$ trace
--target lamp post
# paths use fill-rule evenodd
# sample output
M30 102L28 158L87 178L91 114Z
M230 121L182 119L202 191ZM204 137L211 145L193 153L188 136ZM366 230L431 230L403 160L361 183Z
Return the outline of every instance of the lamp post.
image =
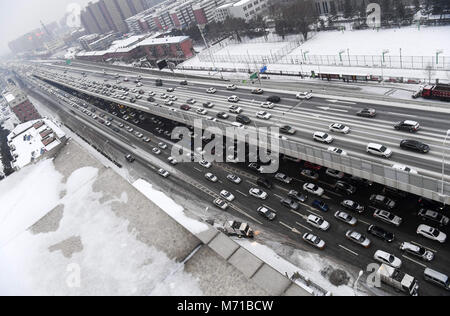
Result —
M383 50L382 55L381 67L382 73L382 83L384 80L384 69L385 55L389 53L389 50Z
M363 276L364 272L362 269L359 273L358 277L355 282L354 285L354 292L355 296L359 296L357 294L357 288L360 278Z
M445 155L447 151L446 143L447 139L450 134L450 129L448 130L447 130L445 138L443 144L443 148L442 165L442 175L441 192L442 197L444 194L444 183L445 165ZM445 205L445 200L444 203Z
M205 25L198 24L198 27L201 35L204 42L205 46L209 53L211 61L212 61L213 67L216 70L218 70L215 65L215 64L211 50L207 42L203 32ZM222 79L223 79L223 75L221 71L219 71L221 78Z

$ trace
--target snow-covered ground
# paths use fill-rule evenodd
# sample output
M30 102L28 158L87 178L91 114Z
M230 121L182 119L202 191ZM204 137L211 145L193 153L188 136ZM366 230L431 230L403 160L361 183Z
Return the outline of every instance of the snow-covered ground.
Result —
M423 26L419 29L415 26L392 29L371 30L335 31L318 32L314 37L312 37L289 55L300 55L306 51L313 55L338 55L340 51L344 50L346 55L348 48L351 55L381 55L383 50L389 50L391 55L398 55L401 47L403 56L435 56L437 50L443 50L443 56L450 56L450 40L444 40L450 38L450 26L443 26L429 27Z
M297 73L310 74L312 70L317 73L326 73L394 78L402 77L423 82L429 79L439 79L443 82L450 82L450 41L443 40L450 37L450 26L426 27L422 26L420 30L416 27L410 27L395 29L340 31L333 31L319 32L301 45L299 41L282 43L278 42L231 44L225 47L220 43L213 47L211 51L216 67L241 72L256 71L266 64L269 72ZM214 66L206 50L200 54L183 63L178 67L187 69L191 67L207 69ZM430 66L436 68L430 72L425 69ZM387 52L383 63L382 58L383 52ZM436 54L439 50L438 61L436 65ZM296 49L289 45L296 45ZM282 48L282 44L288 45Z
M56 169L52 161L47 160L38 164L27 167L0 182L0 267L0 294L5 295L189 295L202 295L195 279L181 269L178 263L170 259L163 253L138 241L134 233L128 230L128 222L116 216L110 207L113 202L127 203L127 195L106 198L103 193L92 190L98 175L98 169L90 167L81 168L73 172L64 184L62 175ZM62 208L63 215L54 230L37 232L27 229L55 207Z

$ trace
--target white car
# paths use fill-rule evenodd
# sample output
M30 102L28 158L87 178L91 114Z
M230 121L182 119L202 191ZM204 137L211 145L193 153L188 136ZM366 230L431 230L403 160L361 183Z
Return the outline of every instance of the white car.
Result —
M292 182L292 178L282 173L278 173L275 175L275 179L279 181L284 183L289 184Z
M215 202L213 202L215 206L223 210L226 210L228 208L228 204L223 200L219 198L215 200L213 201Z
M230 173L227 177L228 180L236 184L240 184L242 181L243 180L239 177L235 175L231 174Z
M159 175L165 178L169 177L170 173L167 171L163 169L159 169L158 172Z
M303 240L313 246L321 250L325 248L326 244L325 242L318 237L310 233L305 233L302 237Z
M239 114L243 112L241 111L243 111L241 107L236 106L232 106L229 108L229 112L236 114Z
M341 211L337 211L334 215L336 219L337 219L351 226L356 226L356 225L358 221L356 218L345 212Z
M312 98L312 93L308 92L301 92L296 95L297 100L298 99L306 99L308 100Z
M175 103L171 100L167 100L163 103L168 106L171 106Z
M160 155L161 154L161 150L160 150L157 148L153 148L152 150L155 155Z
M231 84L226 87L228 91L229 90L233 90L231 91L237 90L237 86L233 84Z
M392 150L391 150L383 145L374 143L369 143L367 146L366 151L371 154L379 156L386 158L390 158L392 155Z
M209 94L214 94L218 91L214 88L210 88L205 91Z
M375 209L373 216L376 218L380 219L380 220L398 227L399 226L400 226L402 222L402 218L398 217L400 216L395 215L390 212L383 210Z
M209 162L205 160L203 160L198 163L203 167L208 169L211 168L212 164Z
M383 264L386 264L394 268L399 269L400 269L402 265L402 261L398 258L391 254L381 250L377 250L379 251L376 251L373 258L377 261Z
M208 111L204 109L199 108L199 109L196 110L196 113L201 115L205 115L208 114Z
M235 102L233 103L239 102L240 98L237 96L233 95L233 96L228 97L228 102Z
M167 145L161 142L158 144L158 147L164 150L167 149Z
M226 200L230 202L234 201L235 197L234 195L229 192L225 190L224 190L220 192L220 196Z
M260 189L258 188L252 188L249 190L249 194L254 197L264 200L266 200L268 196L268 194Z
M340 171L329 168L328 167L325 173L329 176L338 179L343 179L345 175L345 173Z
M321 230L326 231L330 228L330 224L322 218L318 216L314 215L309 215L307 219L307 223L312 226Z
M333 132L341 133L346 134L350 133L351 130L350 127L347 126L342 124L336 123L329 125L329 130Z
M177 165L178 163L178 161L173 157L169 157L168 160L172 165Z
M409 173L414 174L418 174L417 170L411 168L405 165L397 164L395 164L391 167L394 169Z
M262 119L268 120L273 116L269 113L264 111L259 111L261 112L257 112L256 115L257 118Z
M320 197L321 196L324 194L324 189L312 183L305 183L303 187L303 190L312 194Z
M362 247L369 248L371 244L371 241L365 236L355 231L350 230L346 232L346 237L353 242L362 246Z
M216 176L211 173L207 173L206 175L205 173L205 178L210 181L214 183L218 182L218 180L217 176Z
M441 243L445 243L447 237L445 233L442 232L437 229L427 225L421 224L417 229L417 234L429 239L440 242Z
M329 144L333 142L334 140L334 138L326 133L320 132L315 132L313 136L313 139L316 141L323 143Z
M335 147L328 147L327 151L332 152L338 155L345 156L349 155L347 153L347 152L339 148Z
M263 102L262 104L261 102L261 106L262 108L273 109L274 107L274 103L270 102Z

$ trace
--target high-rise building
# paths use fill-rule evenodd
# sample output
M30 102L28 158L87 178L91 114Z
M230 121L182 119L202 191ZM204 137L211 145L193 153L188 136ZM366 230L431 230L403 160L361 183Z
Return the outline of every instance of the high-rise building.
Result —
M126 19L143 11L148 7L148 3L143 0L99 0L97 3L89 2L86 8L81 12L81 22L89 34L96 33L103 34L112 31L123 33L128 32L128 26L125 22Z

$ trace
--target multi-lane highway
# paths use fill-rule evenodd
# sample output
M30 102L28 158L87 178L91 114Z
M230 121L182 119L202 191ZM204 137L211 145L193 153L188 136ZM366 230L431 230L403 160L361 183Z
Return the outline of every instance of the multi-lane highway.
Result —
M185 104L188 98L193 98L197 101L191 112L206 102L211 102L215 105L213 109L208 109L208 116L216 117L218 112L226 112L230 115L229 122L235 122L235 115L228 112L231 104L226 101L230 95L237 95L240 99L239 105L243 110L242 114L250 117L257 126L292 125L297 131L296 135L288 137L302 144L312 145L326 150L330 146L340 148L346 151L348 155L390 166L397 164L405 165L417 170L420 174L440 179L442 172L443 153L448 144L444 145L445 134L449 128L450 110L440 110L432 108L425 110L419 107L397 107L378 104L374 105L369 102L351 102L328 98L315 98L303 101L297 100L293 94L283 93L277 93L282 99L281 103L275 105L274 109L262 109L261 105L271 93L266 93L262 95L252 95L248 89L239 89L235 91L226 90L226 84L217 87L215 83L189 83L188 87L179 86L179 80L171 81L165 80L163 87L155 87L153 78L143 77L142 82L146 92L150 90L156 93L155 102L163 105L165 100L160 97L161 93L175 95L178 99L172 107L179 110L180 105ZM327 132L331 123L342 123L353 129L349 135L330 133L335 139L332 144L321 144L314 141L312 136L315 131ZM87 80L95 80L104 84L106 77L111 85L115 83L113 72L106 76L99 70L75 69L75 73L71 72L67 74L76 79L83 78L80 73L85 71L88 75ZM429 145L431 149L429 153L425 154L404 150L399 147L400 142L405 139L414 139ZM389 160L370 155L366 151L366 146L370 141L384 145L392 150L393 154ZM412 120L421 123L421 130L413 134L403 131L398 131L393 128L395 123L404 120ZM367 106L377 109L377 115L374 119L357 117L356 113ZM137 76L129 74L129 82L121 82L120 86L125 86L131 89L135 87L134 80ZM145 99L149 95L145 94L144 99L136 101L135 105L150 108L154 105ZM273 115L269 120L257 119L256 113L263 110ZM214 84L218 91L214 94L207 94L206 90ZM446 161L445 166L449 167L450 152L444 155ZM170 86L176 89L173 93L165 92ZM57 69L54 73L63 74L63 69ZM125 102L130 100L131 93Z
M40 95L46 93L46 100L62 112L63 120L74 120L78 122L73 124L80 134L87 132L96 135L104 148L121 153L114 158L126 165L125 155L131 153L137 159L135 164L140 164L154 171L161 167L170 171L172 175L167 180L192 191L212 205L212 201L224 189L236 196L234 201L229 203L228 213L246 220L262 234L271 232L284 236L285 240L299 248L336 258L363 269L373 261L373 254L379 249L392 253L403 261L402 270L418 278L421 288L421 294L436 295L446 295L445 291L424 281L422 275L425 267L430 267L449 275L450 255L447 244L440 244L417 236L414 231L421 222L416 215L419 208L416 197L395 198L399 206L393 211L403 218L404 223L398 228L384 223L374 218L372 209L367 208L363 214L349 213L358 219L358 223L354 228L334 219L334 212L341 209L340 202L348 197L334 191L335 179L329 177L320 169L318 181L312 181L299 174L305 164L284 159L280 171L293 177L292 184L284 184L269 177L276 186L270 190L262 188L269 194L265 201L250 196L249 190L258 186L256 182L261 175L247 168L246 164L213 163L212 168L205 168L197 163L180 163L174 166L168 163L172 145L170 133L175 123L153 115L145 115L145 119L136 125L122 119L126 116L133 114L137 117L146 113L128 109L122 114L119 109L106 102L100 102L97 107L89 103L87 109L81 105L87 101L75 99L71 101L66 99L58 89L52 88L58 96L58 100L65 100L60 104L54 103L55 94L50 94L46 91L39 91ZM149 87L146 83L145 89L157 92L156 98L169 87L176 87L174 94L180 98L195 98L199 102L210 101L216 104L208 115L227 109L229 105L222 99L230 93L221 88L212 98L204 94L205 86L198 85L186 87L167 83L161 88ZM301 192L303 184L310 181L325 189L325 194L320 199L329 205L331 211L323 212L311 207L315 198L310 195L297 211L281 205L280 200L288 195L289 190L294 189ZM436 258L430 263L399 250L399 245L405 241L410 241L434 251ZM318 108L324 104L316 104L314 100L299 102L295 100L282 101L273 112L281 112L291 104L307 109L310 113L329 112ZM350 198L366 206L370 204L368 200L371 194L384 191L381 186L375 184L367 187L359 186L357 193ZM367 250L347 240L345 234L350 228L367 235L372 241L371 247ZM372 223L396 234L394 242L387 243L367 233L367 229ZM301 234L311 232L323 239L327 245L325 250L321 252L310 247L301 241ZM251 100L263 100L240 90L231 93L241 95L248 115L259 110L259 105ZM310 215L321 216L332 225L329 231L324 232L308 224L305 219ZM262 205L277 212L275 221L268 221L257 214L256 210ZM326 126L330 123L317 123L321 117L307 118L302 111L294 115L298 120L303 119L308 126ZM154 154L152 150L162 141L169 146L158 155ZM233 174L242 178L242 183L238 185L227 180L227 174ZM211 172L220 180L213 184L205 178L206 172ZM94 115L112 120L109 127L92 117ZM138 132L151 139L150 143L145 142L133 133ZM130 126L135 130L131 133L126 131L121 124ZM312 130L300 132L297 137L310 134ZM358 127L354 127L351 135L358 133ZM443 231L449 233L448 228L444 226ZM95 101L90 97L85 100ZM117 117L111 114L116 111Z

